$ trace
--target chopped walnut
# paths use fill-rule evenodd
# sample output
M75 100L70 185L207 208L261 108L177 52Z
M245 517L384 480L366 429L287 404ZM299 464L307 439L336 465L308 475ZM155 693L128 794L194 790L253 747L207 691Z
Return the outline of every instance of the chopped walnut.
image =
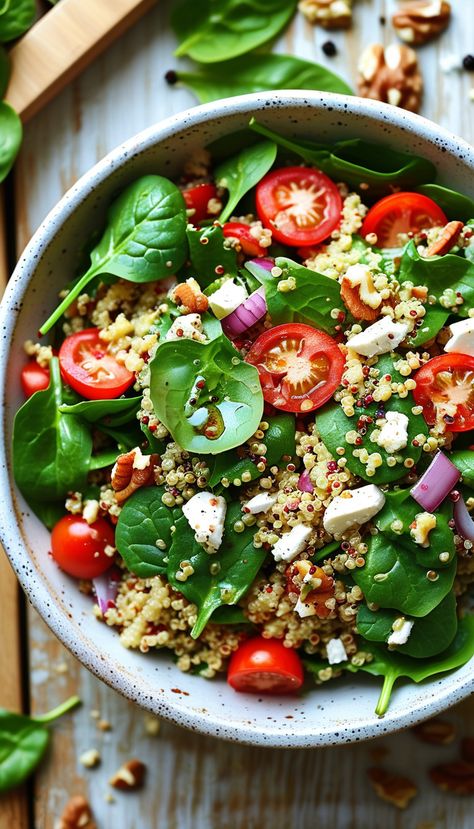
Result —
M367 773L370 781L377 795L382 799L401 809L405 809L418 792L417 788L410 779L392 773L380 768L370 768Z
M421 102L423 85L416 54L412 49L404 45L392 44L385 48L380 44L372 44L366 48L360 57L358 67L358 91L361 96L395 105L413 112L418 112Z
M154 469L159 461L158 454L142 455L141 450L137 447L128 452L119 456L112 470L111 482L115 495L116 501L121 504L140 487L154 484Z
M434 718L421 723L413 727L412 731L416 737L422 741L435 745L446 745L454 741L455 735L455 729L453 724L441 719Z
M138 789L142 787L146 770L146 766L139 759L131 759L122 765L113 776L110 780L110 785L117 789L125 791L130 791Z
M433 39L446 29L450 21L451 11L450 3L443 0L415 0L407 3L392 16L392 25L400 38L411 45L421 45Z
M57 829L97 829L96 823L93 819L91 809L88 802L83 796L78 795L71 798L67 804L59 820Z
M459 795L470 795L474 794L474 764L463 761L450 762L452 763L441 764L432 768L429 773L432 781L441 791Z
M300 0L298 7L299 11L305 16L310 23L314 24L318 24L327 29L347 28L351 25L352 19L352 0Z

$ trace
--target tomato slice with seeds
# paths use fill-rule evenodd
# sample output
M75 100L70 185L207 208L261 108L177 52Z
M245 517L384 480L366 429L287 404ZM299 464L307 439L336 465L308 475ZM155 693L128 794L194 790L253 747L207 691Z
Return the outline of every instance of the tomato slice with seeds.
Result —
M238 240L244 253L248 256L257 257L264 257L268 252L267 248L261 246L256 238L252 235L250 226L244 223L236 222L228 222L223 225L223 237L239 239Z
M304 324L295 323L277 326L260 335L253 344L245 359L257 367L265 400L277 409L305 414L318 408L328 400L340 384L344 367L344 358L335 340L325 333Z
M86 399L109 399L118 397L126 391L134 380L134 374L128 370L115 359L113 355L109 354L106 347L99 337L99 328L89 328L66 337L59 351L59 361L63 380Z
M278 169L269 173L261 180L256 189L256 206L258 215L264 226L271 229L274 240L295 247L316 245L330 235L340 222L342 206L342 200L336 185L323 173L316 169L296 166Z
M399 234L416 233L433 227L444 226L448 220L441 208L431 199L424 195L412 192L400 192L385 197L376 203L368 212L361 229L361 234L364 238L370 233L375 233L377 237L377 246L381 248L396 248L400 246Z
M302 663L296 651L291 648L287 648L277 639L266 639L259 636L244 641L232 655L230 661L228 671L228 682L234 690L246 693L282 694L294 692L301 687L304 677Z
M423 406L423 416L429 425L438 424L452 432L463 432L474 428L474 358L467 355L453 353L435 357L428 361L414 376L416 387L412 392L417 405Z
M216 186L211 183L199 183L182 191L187 209L194 211L190 218L193 223L197 223L209 217L208 207L209 201L217 196Z

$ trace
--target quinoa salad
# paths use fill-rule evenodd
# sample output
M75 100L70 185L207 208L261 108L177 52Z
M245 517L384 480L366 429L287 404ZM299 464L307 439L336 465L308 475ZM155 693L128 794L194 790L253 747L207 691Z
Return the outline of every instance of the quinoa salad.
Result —
M58 306L41 328L39 341L28 340L21 380L26 399L15 418L13 441L14 479L30 507L51 531L51 557L91 598L91 611L129 649L167 652L181 670L209 679L224 675L237 693L300 693L348 673L368 673L383 679L377 714L385 714L396 679L418 682L461 666L474 655L474 619L469 610L469 593L474 577L474 436L474 201L436 182L438 171L428 160L353 138L326 144L282 137L252 120L237 151L226 138L192 155L175 181L150 172L116 195L100 233L89 243L90 261L63 288ZM86 242L78 239L78 264Z

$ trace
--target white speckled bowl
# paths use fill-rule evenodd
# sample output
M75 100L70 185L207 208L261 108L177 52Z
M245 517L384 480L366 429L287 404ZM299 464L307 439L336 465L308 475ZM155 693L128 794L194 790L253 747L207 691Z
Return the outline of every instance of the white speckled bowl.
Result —
M253 113L272 128L291 135L322 140L356 136L391 144L395 147L427 157L438 165L440 181L473 194L474 151L466 143L426 120L399 109L357 98L292 91L239 97L188 110L145 131L115 150L78 181L46 218L25 251L12 278L1 306L0 320L3 344L0 372L2 401L1 478L3 496L0 502L1 538L26 594L53 631L85 666L115 689L147 709L189 728L239 742L286 747L308 747L351 742L391 732L435 714L470 694L474 672L474 661L441 679L420 685L408 684L396 688L388 713L380 720L374 713L380 682L361 676L328 684L300 697L262 697L234 693L223 680L211 682L181 673L166 654L144 655L123 649L116 633L94 619L90 600L78 592L76 583L63 574L48 557L49 535L12 484L10 447L12 418L22 399L18 372L24 360L21 343L32 336L56 304L57 291L74 275L78 254L94 229L101 226L112 196L137 177L152 171L173 177L196 147L245 126Z

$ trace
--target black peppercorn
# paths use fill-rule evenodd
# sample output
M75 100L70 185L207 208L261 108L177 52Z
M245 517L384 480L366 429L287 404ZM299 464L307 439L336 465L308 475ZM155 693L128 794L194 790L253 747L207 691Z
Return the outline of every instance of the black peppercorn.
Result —
M331 57L335 56L337 53L337 48L334 42L329 40L325 42L324 42L321 47L323 52L326 56Z
M463 59L463 67L468 71L474 71L474 55L472 54L467 54Z
M170 70L168 71L167 71L164 77L165 81L170 85L173 85L177 83L178 79L178 78L177 74L175 70Z

